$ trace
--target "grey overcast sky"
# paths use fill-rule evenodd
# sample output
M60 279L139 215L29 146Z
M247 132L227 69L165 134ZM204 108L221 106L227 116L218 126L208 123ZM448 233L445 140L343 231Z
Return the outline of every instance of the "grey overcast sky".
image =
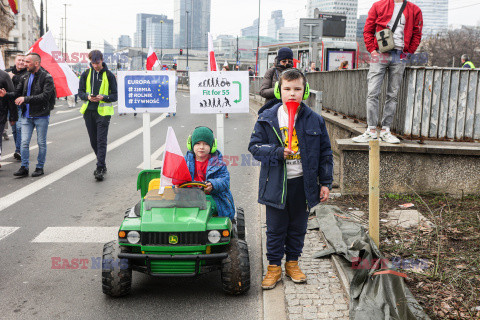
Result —
M116 47L118 38L122 34L129 35L133 39L136 24L136 13L165 14L173 20L174 0L138 0L134 1L118 0L43 0L48 2L48 25L59 45L62 21L65 10L64 3L68 4L67 9L67 46L68 52L86 52L86 40L91 40L94 48L103 49L103 38ZM259 0L211 0L211 32L214 37L221 34L241 35L240 29L252 25L254 19L258 18L258 8ZM298 18L306 16L306 0L261 0L260 33L266 34L268 21L271 11L282 9L286 26L298 26ZM480 20L478 14L480 7L480 0L449 0L449 25L477 25ZM368 10L376 0L359 0L359 7L358 14L367 14ZM34 0L38 13L40 5L40 0Z

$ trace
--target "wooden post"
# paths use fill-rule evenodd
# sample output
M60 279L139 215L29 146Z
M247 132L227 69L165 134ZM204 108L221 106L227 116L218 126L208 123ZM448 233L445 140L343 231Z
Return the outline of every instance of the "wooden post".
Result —
M380 149L378 140L369 141L369 234L374 241L378 248L379 246L379 187L380 165Z

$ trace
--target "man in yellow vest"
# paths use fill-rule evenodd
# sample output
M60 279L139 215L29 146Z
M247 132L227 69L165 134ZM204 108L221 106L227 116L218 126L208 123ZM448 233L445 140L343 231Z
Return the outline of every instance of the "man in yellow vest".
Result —
M91 67L82 74L79 81L79 87L78 94L81 99L85 101L80 110L83 115L89 136L91 145L97 157L97 167L94 173L95 179L102 181L107 171L105 161L107 149L107 138L110 119L114 112L112 103L117 101L117 85L115 76L108 70L107 66L103 61L103 54L98 50L94 50L89 53L88 57L91 62Z
M473 63L470 60L469 56L466 54L464 54L461 56L462 68L468 68L475 69L475 67Z

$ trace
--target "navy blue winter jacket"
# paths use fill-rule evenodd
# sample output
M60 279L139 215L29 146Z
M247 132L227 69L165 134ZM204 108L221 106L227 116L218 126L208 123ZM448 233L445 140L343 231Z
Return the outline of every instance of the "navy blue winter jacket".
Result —
M278 109L283 104L277 103L272 107L261 111L252 133L248 149L256 160L261 161L261 168L259 182L258 202L270 206L281 209L285 208L287 182L286 163L283 156L285 147L282 138L277 115ZM303 103L298 113L295 128L297 133L301 155L305 192L308 205L311 209L320 202L320 186L331 184L333 180L333 159L330 142L324 119Z
M235 215L235 210L233 197L230 188L230 176L222 155L219 151L216 151L208 161L206 176L206 180L212 183L213 188L211 194L215 202L219 216L225 216L233 219ZM195 170L195 155L192 151L188 151L185 157L186 162L190 172L193 182Z

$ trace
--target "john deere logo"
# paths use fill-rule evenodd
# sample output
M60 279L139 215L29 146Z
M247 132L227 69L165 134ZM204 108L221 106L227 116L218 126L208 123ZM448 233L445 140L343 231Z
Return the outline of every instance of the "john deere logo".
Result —
M178 242L178 236L176 235L169 235L169 243L172 244L177 244Z

